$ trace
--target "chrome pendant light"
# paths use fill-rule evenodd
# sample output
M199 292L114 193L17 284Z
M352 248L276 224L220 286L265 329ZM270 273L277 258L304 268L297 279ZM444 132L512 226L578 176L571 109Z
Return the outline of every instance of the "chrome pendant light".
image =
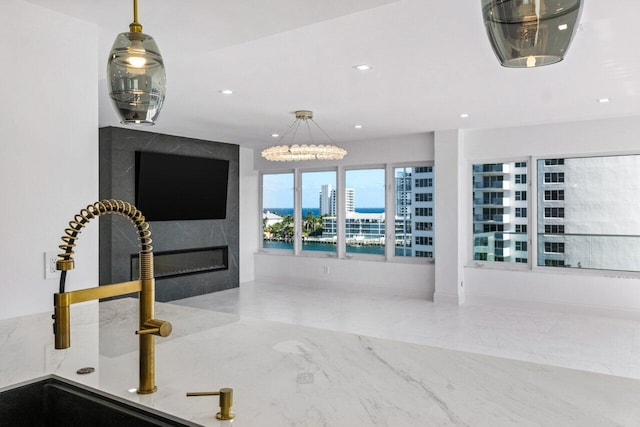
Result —
M142 26L138 21L138 13L137 0L133 0L134 18L130 26L130 32L121 33L117 36L110 53L107 68L107 78L109 86L109 95L112 101L113 105L123 124L140 124L153 125L159 114L165 98L166 84L166 78L163 60L157 45L152 37L142 33Z
M283 161L322 160L341 160L347 153L347 151L333 144L315 144L310 122L314 124L316 128L320 130L324 138L333 143L333 139L313 120L313 112L306 110L300 110L295 112L295 120L280 138L279 141L283 141L286 136L290 135L291 141L291 145L276 145L265 149L261 152L262 157L270 161ZM293 143L300 126L307 127L308 139L311 144L303 144L301 145Z
M581 9L581 0L482 0L482 10L486 29L490 43L501 64L506 67L519 68L544 66L561 61L565 55L578 26L578 20Z

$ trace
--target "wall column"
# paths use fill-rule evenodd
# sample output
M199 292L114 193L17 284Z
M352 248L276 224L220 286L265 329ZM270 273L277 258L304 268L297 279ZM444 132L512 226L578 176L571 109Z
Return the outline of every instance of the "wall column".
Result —
M460 130L435 131L434 145L435 225L435 283L434 302L443 302L457 304L463 304L465 299L463 275L466 259L467 237L466 228L468 224L467 205L468 188L465 184L469 182L469 175L463 153L463 134Z

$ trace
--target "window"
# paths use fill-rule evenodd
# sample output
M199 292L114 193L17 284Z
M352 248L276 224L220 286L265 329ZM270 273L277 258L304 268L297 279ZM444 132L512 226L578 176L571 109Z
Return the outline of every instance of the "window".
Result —
M420 257L433 258L433 252L431 251L416 251L415 254L416 257Z
M563 190L544 190L544 200L547 201L552 201L556 200L561 201L565 199L565 191Z
M528 263L528 259L526 258L517 258L515 259L516 263Z
M565 214L565 209L561 207L548 207L544 208L544 217L547 218L564 218Z
M431 166L427 166L429 167L419 167L413 168L415 173L417 174L424 173L432 173L433 171L433 167Z
M544 228L545 230L545 234L564 234L565 232L565 226L561 224L545 224Z
M565 244L561 242L545 242L544 245L544 251L547 253L564 253L565 251Z
M527 242L525 241L516 241L515 244L515 250L520 251L527 251Z
M353 203L351 208L348 203L344 208L345 219L346 252L353 254L369 254L384 255L385 251L386 218L385 211L385 169L355 169L345 171L345 186L353 195Z
M433 208L416 208L415 211L416 212L416 216L430 217L433 216Z
M330 170L298 169L291 171L272 171L260 173L260 202L262 209L261 229L263 236L261 247L267 250L286 250L294 255L325 256L329 253L369 256L369 260L382 260L393 257L424 258L413 262L425 262L425 258L434 258L434 167L423 164L401 167L376 167L344 169L344 176L338 177L338 168ZM392 193L396 204L391 208L385 205L391 199ZM394 181L387 182L393 174Z
M546 172L548 173L544 173L544 182L547 183L564 183L565 177L565 176L564 172Z
M527 233L527 225L525 224L516 224L515 227L515 232L518 233Z
M336 252L337 227L336 222L336 171L313 171L301 173L302 187L302 243L301 247L303 251ZM353 193L352 189L346 189L346 194L352 197L346 196L346 210L353 210Z
M395 256L410 257L424 257L433 258L433 191L417 190L433 186L433 166L423 166L419 167L402 167L394 169L395 189Z
M613 156L581 157L538 160L537 197L539 212L543 214L537 218L538 242L537 266L640 272L640 220L640 155L614 155Z
M527 162L512 162L508 163L497 163L477 164L472 166L473 183L473 260L512 263L518 262L514 255L516 250L520 252L518 258L524 259L528 258L528 239L526 222L528 205L526 188L527 180ZM514 236L516 234L522 242L516 244ZM519 169L517 174L511 173L515 168Z
M415 201L418 202L429 202L433 201L433 193L416 193L415 196Z
M474 240L474 246L487 246L489 245L489 241L488 237L476 237Z
M294 222L294 173L273 173L273 174L262 174L262 195L263 237L262 245L264 249L280 249L293 250Z
M431 178L420 178L415 180L415 186L421 188L428 187L432 187L433 185L433 179Z
M415 239L415 244L418 245L425 245L429 246L433 244L433 238L429 236L416 236Z
M433 223L431 222L416 222L415 225L415 230L418 231L431 231L433 228Z

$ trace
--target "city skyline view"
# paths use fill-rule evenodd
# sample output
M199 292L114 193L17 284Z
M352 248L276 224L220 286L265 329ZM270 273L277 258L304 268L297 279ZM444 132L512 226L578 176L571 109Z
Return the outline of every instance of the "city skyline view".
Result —
M356 209L361 208L377 208L384 209L385 203L385 193L384 170L380 169L347 170L349 175L347 187L356 189L357 196L355 202ZM278 174L264 174L263 179L269 183L263 186L263 208L293 208L293 173L280 173ZM321 171L319 172L307 172L304 176L302 192L302 209L308 209L319 208L319 196L322 185L330 184L335 189L336 171Z
M393 201L386 205L387 188L385 182L385 169L361 169L345 170L344 183L336 189L337 171L299 171L287 173L263 175L263 248L294 250L294 240L299 239L301 251L336 252L337 245L344 245L346 253L362 253L385 256L385 247L391 246L396 256L433 258L433 166L419 166L415 167L399 167L393 169L393 180L391 186ZM296 175L302 186L301 217L295 218L293 182ZM361 192L366 193L368 202L378 206L363 206L360 196ZM394 231L393 235L389 233L389 223ZM338 236L341 228L343 232L342 237ZM287 205L275 206L276 202ZM342 220L338 212L343 212ZM343 206L336 205L339 200Z

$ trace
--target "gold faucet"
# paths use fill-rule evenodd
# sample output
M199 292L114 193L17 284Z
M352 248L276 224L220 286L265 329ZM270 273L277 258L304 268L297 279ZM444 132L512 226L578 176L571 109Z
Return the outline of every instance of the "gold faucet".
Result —
M70 305L82 302L123 295L135 292L139 292L139 328L136 332L139 336L139 385L137 392L141 394L148 394L156 391L155 378L154 335L165 337L171 334L172 327L169 322L154 319L155 280L153 274L153 256L149 226L141 212L130 203L119 200L102 200L82 209L69 224L62 239L64 243L59 246L64 252L60 254L56 266L61 272L59 293L54 293L54 329L56 350L70 348ZM73 251L78 234L88 221L98 216L113 213L128 217L134 224L138 232L141 249L139 254L141 279L68 292L64 290L67 271L74 268Z

